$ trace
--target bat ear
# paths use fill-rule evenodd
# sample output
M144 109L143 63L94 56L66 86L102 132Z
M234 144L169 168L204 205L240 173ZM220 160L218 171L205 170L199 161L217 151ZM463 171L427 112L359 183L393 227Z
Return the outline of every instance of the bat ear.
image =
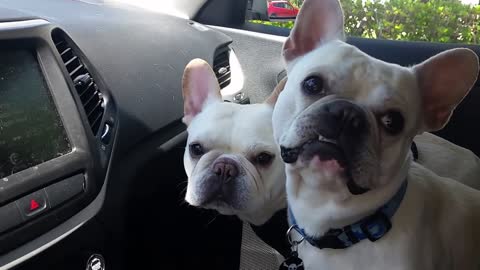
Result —
M278 98L278 97L283 90L287 81L287 76L280 81L271 94L264 102L265 103L273 107L274 107Z
M210 66L206 61L199 59L194 59L188 63L184 71L182 82L182 91L184 102L184 116L182 120L186 125L189 125L193 118L205 108L209 104L213 102L221 102L221 98L220 87L214 72Z
M429 131L434 131L442 129L448 122L455 108L469 92L477 79L479 70L479 64L477 55L472 50L464 48L458 48L445 51L434 56L428 59L422 63L413 67L413 69L417 77L419 89L421 92L424 114L424 130Z
M298 15L293 28L283 46L283 58L287 65L294 60L310 52L323 43L336 39L345 40L344 27L344 17L342 8L338 0L305 0Z

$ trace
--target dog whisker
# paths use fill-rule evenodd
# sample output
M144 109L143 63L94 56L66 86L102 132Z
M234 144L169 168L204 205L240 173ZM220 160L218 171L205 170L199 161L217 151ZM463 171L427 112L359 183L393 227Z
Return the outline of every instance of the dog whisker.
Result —
M208 222L205 226L206 227L208 227L211 223L215 221L219 215L217 212L216 214L213 218L213 219Z
M180 205L188 204L185 199L185 197L187 186L181 190L180 193L181 197L179 198L180 200Z
M189 186L185 186L180 192L183 196L185 194L188 187Z
M181 186L181 185L188 184L188 180L185 180L177 184L177 188Z

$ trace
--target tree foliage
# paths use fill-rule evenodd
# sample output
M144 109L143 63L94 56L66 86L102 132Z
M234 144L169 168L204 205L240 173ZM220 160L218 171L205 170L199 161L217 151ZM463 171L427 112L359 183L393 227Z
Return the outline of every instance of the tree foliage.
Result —
M480 44L480 5L466 5L457 0L379 0L340 0L345 13L345 27L347 35L359 37L399 40L436 42ZM272 22L252 21L254 22L283 27L292 28L294 22ZM299 0L293 4L300 4L304 1Z

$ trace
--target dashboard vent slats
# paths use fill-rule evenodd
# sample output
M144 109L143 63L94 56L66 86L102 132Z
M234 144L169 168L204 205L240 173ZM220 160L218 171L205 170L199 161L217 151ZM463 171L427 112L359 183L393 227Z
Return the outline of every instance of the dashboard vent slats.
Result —
M85 66L78 55L76 55L73 48L69 44L62 33L57 32L52 35L52 38L64 64L75 87L77 94L81 101L91 129L94 135L98 133L104 112L104 102L102 94L90 73Z
M227 46L227 48L219 52L214 59L213 68L214 71L221 89L222 89L230 84L231 80L231 73L229 60L230 52L229 48Z

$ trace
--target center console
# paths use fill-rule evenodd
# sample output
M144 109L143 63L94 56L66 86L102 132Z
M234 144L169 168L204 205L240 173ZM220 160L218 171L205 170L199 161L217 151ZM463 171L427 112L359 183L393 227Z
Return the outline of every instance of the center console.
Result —
M97 197L104 183L117 128L115 103L101 78L68 34L61 29L44 20L33 19L21 21L0 22L0 256L20 248L26 243L52 230L91 204Z

